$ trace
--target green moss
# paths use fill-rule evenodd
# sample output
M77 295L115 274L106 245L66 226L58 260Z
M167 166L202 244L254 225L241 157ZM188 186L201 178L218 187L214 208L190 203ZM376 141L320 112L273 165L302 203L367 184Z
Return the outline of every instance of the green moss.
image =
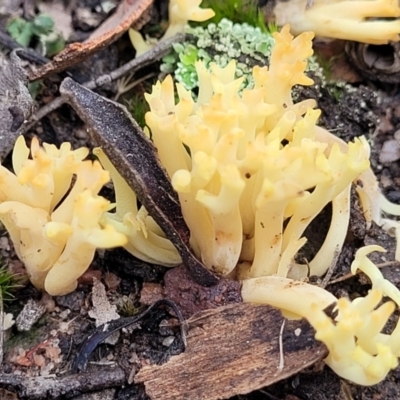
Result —
M173 75L175 81L180 83L196 97L198 86L198 79L195 67L196 61L203 61L207 68L212 61L220 67L225 67L232 59L236 60L236 78L244 77L242 88L252 88L253 84L252 70L255 65L268 65L271 51L275 41L271 33L262 31L259 27L252 26L247 23L236 23L224 18L217 23L210 23L205 26L190 27L186 30L190 39L182 43L173 44L173 52L162 59L161 71ZM349 89L343 82L334 81L331 77L331 66L333 59L321 62L317 57L313 56L308 59L306 73L314 80L318 94L321 87L325 88L335 99L339 100L342 94ZM301 86L296 86L292 93L295 102L299 97L302 91ZM277 27L270 26L272 31Z
M26 349L32 348L41 343L44 339L48 337L49 329L49 315L45 315L28 331L19 331L11 335L9 339L4 343L5 352L12 350L19 347Z
M144 308L135 306L135 304L134 299L130 296L123 296L119 301L117 305L118 309L118 313L123 317L129 317L134 315L142 311L143 309Z
M134 93L128 100L125 100L126 107L140 127L145 127L145 114L149 111L149 107L143 95L138 93Z
M222 19L226 18L235 23L246 23L255 27L257 27L263 32L269 32L269 28L265 23L263 14L259 9L257 0L203 0L201 4L201 8L212 8L216 15L212 19L199 23L193 23L193 26L201 26L205 27L210 23L218 24Z

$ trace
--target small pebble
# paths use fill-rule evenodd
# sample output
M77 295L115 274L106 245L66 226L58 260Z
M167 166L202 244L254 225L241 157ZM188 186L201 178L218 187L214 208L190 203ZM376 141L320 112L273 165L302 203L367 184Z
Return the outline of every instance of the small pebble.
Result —
M165 338L162 343L163 346L168 347L172 344L175 338L174 336L170 336L166 338Z
M9 240L8 237L2 236L4 237L0 237L0 247L5 250L7 251L11 251L10 250Z
M85 298L85 294L80 291L76 291L69 294L63 296L59 296L55 297L55 302L56 300L57 305L67 308L68 308L73 311L78 311L82 309L84 305Z
M395 137L393 138L400 141L400 129L398 130L396 130L393 136Z
M31 299L30 298L16 319L16 326L19 331L29 331L36 322L43 316L46 311L46 307L42 304Z
M71 311L68 309L67 309L63 311L59 314L59 317L63 320L67 318Z
M385 142L384 141L379 157L379 161L382 163L387 163L396 161L400 159L400 143L396 140L389 140Z

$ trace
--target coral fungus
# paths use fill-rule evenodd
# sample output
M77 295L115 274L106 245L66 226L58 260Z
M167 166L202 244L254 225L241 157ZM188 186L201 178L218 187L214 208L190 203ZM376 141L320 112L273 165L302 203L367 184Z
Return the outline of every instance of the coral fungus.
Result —
M384 251L380 246L367 246L357 251L355 259L352 264L351 270L355 274L358 269L365 273L372 281L372 288L366 296L357 298L352 301L345 298L337 299L330 293L319 287L274 276L249 279L242 282L242 296L244 301L256 303L266 303L279 308L291 316L305 317L316 330L316 339L321 341L327 346L329 353L325 361L338 375L361 385L369 386L376 384L385 378L388 372L397 366L400 353L400 320L390 334L382 333L394 311L396 307L400 307L400 292L395 286L384 278L379 270L367 257L371 251ZM331 304L335 305L331 316L326 315L324 309ZM390 298L389 302L381 303L383 297Z
M97 247L108 248L126 244L126 237L110 226L101 227L99 223L101 217L110 207L110 202L97 194L101 188L109 179L109 173L103 169L98 162L82 161L88 155L88 149L82 148L72 151L69 143L63 143L59 150L53 145L44 144L41 148L37 139L33 137L30 152L22 136L16 142L13 154L13 166L15 175L4 167L0 166L0 219L9 232L18 256L24 263L33 285L53 295L60 295L71 292L76 288L77 280L89 266ZM71 189L71 182L75 176L75 181ZM28 159L31 152L32 159Z
M329 145L316 139L316 122L320 112L312 109L315 104L311 99L293 105L291 90L295 84L307 85L313 82L305 75L306 59L312 54L311 33L305 33L294 39L289 33L289 28L285 27L281 32L274 34L276 43L272 50L270 67L255 67L253 71L254 88L238 93L243 79L235 79L235 62L222 69L212 64L210 73L201 62L196 64L200 87L197 102L181 85L177 85L179 102L175 105L173 84L171 76L154 86L152 94L146 95L151 111L145 116L162 163L166 168L179 195L184 217L191 231L193 248L205 265L221 274L229 274L240 263L240 277L251 277L277 274L281 276L304 277L308 270L303 266L297 266L293 261L297 252L305 242L303 235L306 228L328 203L333 202L333 215L330 229L321 250L310 264L312 274L322 275L332 262L335 252L342 247L348 225L350 184L369 166L367 145L364 139L357 139L343 151L338 144Z
M223 68L211 64L211 72L200 61L195 65L200 82L197 102L182 85L176 84L179 100L176 105L172 77L154 85L152 93L146 96L151 111L146 115L146 121L162 162L171 176L173 186L179 195L184 217L190 229L192 246L205 265L223 275L236 276L242 280L242 299L247 302L265 303L281 309L287 316L306 317L317 331L316 338L325 343L330 352L325 362L339 375L362 385L377 384L395 366L400 355L398 344L398 326L391 335L381 333L396 306L391 302L378 306L385 295L399 305L400 291L384 278L375 265L366 256L379 247L360 248L352 265L353 274L358 268L371 278L373 288L367 296L353 301L338 299L324 289L298 280L308 275L323 275L335 259L335 254L342 248L349 223L350 186L358 179L357 189L368 221L380 221L381 196L374 176L369 167L369 147L364 138L358 138L348 145L316 124L319 113L310 99L293 105L291 90L295 84L307 85L312 82L304 73L307 59L311 54L311 34L305 32L293 40L287 26L279 33L274 34L276 43L272 50L270 66L253 68L254 88L239 91L243 79L235 79L235 62ZM296 263L296 254L306 241L304 234L307 227L328 203L332 203L332 215L329 229L321 248L307 266ZM335 314L331 317L324 313L324 308L335 303Z
M114 186L116 198L116 210L114 213L106 212L101 219L103 224L112 226L119 232L125 234L128 240L124 246L126 250L138 258L147 262L170 267L175 266L181 263L181 258L177 250L161 229L143 206L138 209L136 195L105 155L101 148L95 148L93 152L98 158L102 164L110 173Z
M288 2L278 2L274 12L277 25L290 24L292 33L297 34L307 31L312 31L318 36L363 42L373 44L386 44L390 41L398 41L400 37L400 21L396 18L400 17L400 8L397 0L336 0L330 1L314 0L310 6L308 0L295 0Z

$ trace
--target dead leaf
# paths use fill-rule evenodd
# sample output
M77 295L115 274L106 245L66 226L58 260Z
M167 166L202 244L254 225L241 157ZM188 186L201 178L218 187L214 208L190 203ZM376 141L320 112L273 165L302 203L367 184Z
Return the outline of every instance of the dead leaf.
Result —
M46 308L43 304L32 299L29 299L19 314L16 319L16 326L18 331L29 331L35 323L39 321L39 319L46 313Z
M90 317L96 320L96 327L97 327L113 320L119 319L120 317L116 310L116 306L111 304L108 299L106 293L105 286L98 280L95 277L93 280L94 284L92 290L92 298L93 308L88 313Z
M314 43L314 50L318 57L323 60L329 67L332 81L344 81L348 83L357 83L362 81L362 78L356 70L349 62L344 50L346 42L342 40L336 40L327 42L315 40Z
M364 43L352 42L347 42L345 48L346 54L350 62L364 78L374 81L377 81L390 84L398 84L400 81L399 75L400 69L400 42L391 42L385 45L373 45Z
M284 319L279 311L268 306L241 303L228 305L223 307L198 313L188 320L189 328L186 351L177 356L172 357L168 362L162 365L148 365L143 367L135 378L135 383L144 383L147 395L153 400L178 400L197 399L208 400L225 399L236 395L248 393L276 382L295 374L324 357L327 353L326 348L314 339L314 331L306 321L286 321L282 335L283 368L280 350L280 332Z
M32 71L29 77L30 81L38 80L64 70L82 61L91 55L103 49L118 39L134 23L145 13L152 4L153 0L124 0L118 7L115 13L109 18L83 43L73 43L69 45L61 52L53 58L52 62L48 63L34 71Z

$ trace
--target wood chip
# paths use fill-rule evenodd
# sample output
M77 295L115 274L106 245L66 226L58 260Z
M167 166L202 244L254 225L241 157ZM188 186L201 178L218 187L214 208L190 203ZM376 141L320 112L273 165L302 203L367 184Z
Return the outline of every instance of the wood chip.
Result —
M325 347L314 339L314 331L306 321L286 321L282 336L282 349L278 346L283 317L279 311L268 306L245 304L230 305L196 314L188 320L189 328L186 352L174 357L162 365L148 365L143 367L135 378L135 383L144 382L146 391L152 400L177 400L197 399L208 400L221 399L250 392L269 385L293 375L326 356L327 352ZM283 368L279 371L281 365L280 350L283 352Z

